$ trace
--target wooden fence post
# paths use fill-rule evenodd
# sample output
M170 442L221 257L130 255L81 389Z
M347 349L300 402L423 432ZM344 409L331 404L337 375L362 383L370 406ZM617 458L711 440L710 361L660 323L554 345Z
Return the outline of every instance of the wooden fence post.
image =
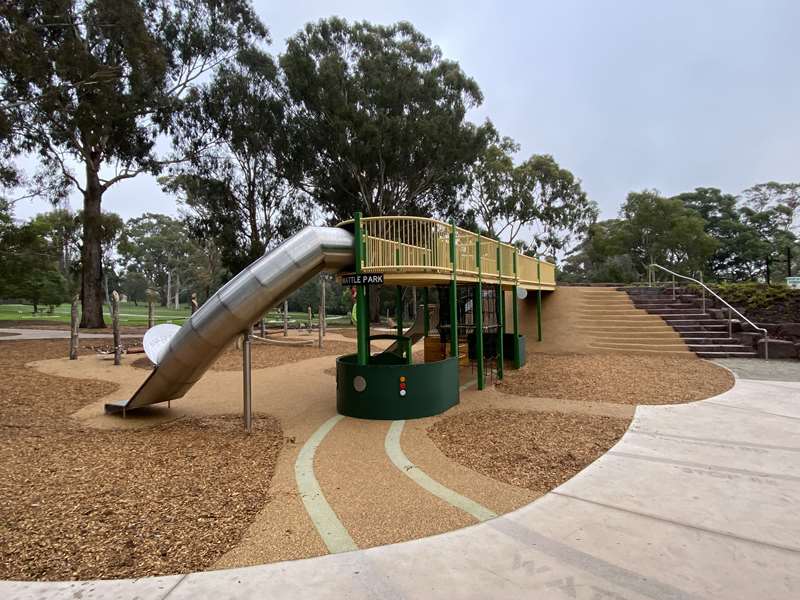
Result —
M121 347L119 325L119 304L120 296L116 290L111 294L112 310L112 322L114 351L114 365L121 365Z
M71 330L70 339L69 360L77 360L78 356L79 336L79 329L78 329L80 320L79 313L79 295L76 294L73 299L71 307Z

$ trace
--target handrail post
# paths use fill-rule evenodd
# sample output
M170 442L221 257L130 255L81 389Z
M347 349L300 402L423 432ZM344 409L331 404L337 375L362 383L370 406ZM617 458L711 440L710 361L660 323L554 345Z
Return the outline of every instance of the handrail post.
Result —
M730 311L730 309L727 310L728 314L728 339L732 339L732 311Z
M676 278L674 274L673 273L672 284L672 290L673 300L677 299L676 298Z
M706 292L703 277L703 272L701 269L700 274L700 279L702 295L702 311L705 315L706 311Z

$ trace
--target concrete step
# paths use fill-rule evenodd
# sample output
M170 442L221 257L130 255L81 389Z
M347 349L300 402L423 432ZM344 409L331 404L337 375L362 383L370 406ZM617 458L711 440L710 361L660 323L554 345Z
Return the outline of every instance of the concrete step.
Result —
M645 318L642 320L649 320L653 317L659 317L659 315L650 315L644 312L633 309L628 310L614 310L592 311L576 311L576 317L584 319L606 319L610 318L623 319L630 317L634 317Z
M752 351L748 352L729 352L721 351L717 352L713 351L698 351L694 353L699 357L712 359L717 358L756 358L758 357L757 353Z
M647 314L651 314L654 316L658 316L665 320L719 320L713 318L711 315L695 311L693 312L676 312L654 313L647 311Z
M686 339L677 335L675 332L646 330L642 331L634 330L580 330L594 337L604 337L607 339L614 339L625 340L632 339L653 340L660 341L664 340L669 341L683 341Z
M718 337L683 337L681 338L686 344L691 345L740 345L736 339L716 336Z
M727 339L727 328L722 330L715 330L711 331L705 330L697 330L677 331L678 335L685 339L687 338L698 339L718 339L722 338Z
M727 327L728 321L724 320L708 318L684 318L664 318L663 320L670 325L679 327L692 325L713 326Z
M656 349L638 348L636 349L625 349L629 352L653 354L677 355L684 356L692 356L687 350L674 350ZM616 351L618 352L623 349L608 346L598 343L596 344L590 344L591 348L602 350Z
M751 347L749 348L739 344L688 344L688 346L692 351L699 352L735 352L739 353L744 352L751 352L755 354Z
M693 300L701 297L694 294L677 294L674 296L671 294L662 294L658 295L651 295L641 296L629 295L631 299L634 303L643 303L676 302Z
M624 336L620 337L611 335L607 336L598 336L595 340L596 343L623 344L644 345L665 346L675 346L676 348L687 347L687 344L680 338L657 338L645 336L633 337L628 337Z
M648 333L646 334L654 333L667 332L671 331L662 324L658 324L653 326L644 326L640 324L632 323L627 324L611 326L597 324L595 325L587 324L576 328L578 331L587 333L590 332L602 333L619 332L625 332L629 333L633 332Z
M650 314L663 316L667 315L686 315L707 317L711 316L697 308L688 306L684 307L661 307L657 308L643 307L637 307L638 309L643 310Z
M658 350L680 352L680 351L687 352L688 350L687 346L681 343L677 344L640 343L626 343L607 340L595 342L608 349L625 350L629 350L633 351L638 350Z

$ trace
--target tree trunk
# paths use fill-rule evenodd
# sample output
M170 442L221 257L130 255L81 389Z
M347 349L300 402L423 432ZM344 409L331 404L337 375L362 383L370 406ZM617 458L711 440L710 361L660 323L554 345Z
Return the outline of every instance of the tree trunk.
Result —
M179 299L180 289L180 277L179 272L176 276L175 302L174 305L175 310L178 310L180 307Z
M167 281L166 302L161 306L169 307L172 298L171 296L172 292L171 277L171 273L172 272L168 271L167 276Z
M101 208L102 192L97 171L90 165L86 166L86 189L84 195L83 218L83 240L81 252L81 297L82 307L81 328L104 328L103 309L103 285L101 231Z

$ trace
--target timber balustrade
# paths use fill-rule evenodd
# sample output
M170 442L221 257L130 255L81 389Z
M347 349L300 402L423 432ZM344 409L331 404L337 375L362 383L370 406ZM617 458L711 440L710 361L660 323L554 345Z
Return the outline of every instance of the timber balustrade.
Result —
M517 254L515 274L513 256L517 252L514 246L432 219L420 217L366 217L361 219L362 233L364 244L363 273L376 272L384 273L388 280L412 280L449 281L452 275L453 267L449 250L449 234L454 231L456 235L456 273L459 281L478 281L478 270L476 253L480 247L481 281L487 283L508 286L518 285L527 289L555 290L555 266L551 263L533 257ZM352 225L354 221L346 221L340 225ZM498 255L501 267L498 272Z

